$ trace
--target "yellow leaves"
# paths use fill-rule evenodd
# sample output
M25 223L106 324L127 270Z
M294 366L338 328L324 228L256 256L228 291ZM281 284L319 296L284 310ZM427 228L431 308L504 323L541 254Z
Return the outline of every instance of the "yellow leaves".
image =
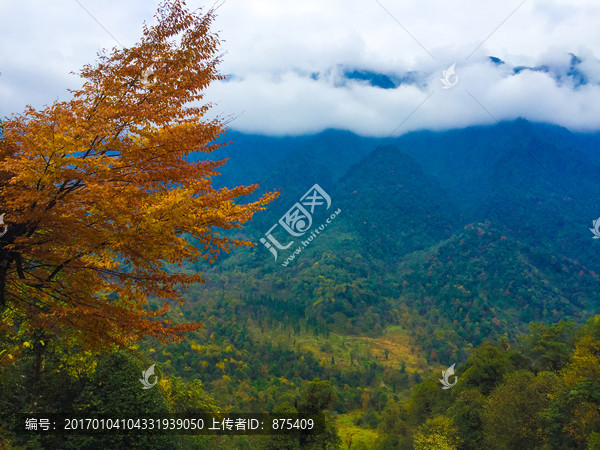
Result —
M98 353L87 350L83 350L77 345L75 340L72 337L71 339L64 340L60 346L53 346L53 350L59 358L60 362L58 367L60 371L65 370L72 378L79 378L83 376L89 376L94 372L97 365L98 357Z
M0 147L0 171L6 175L0 191L0 203L11 218L10 237L0 250L19 256L23 274L17 274L15 260L11 262L5 293L9 309L28 319L26 325L77 340L86 348L99 348L111 343L127 345L145 335L165 340L181 339L186 331L200 328L199 324L172 325L168 320L158 320L169 308L149 313L146 308L148 298L167 298L180 301L179 286L204 281L199 273L166 272L164 266L207 258L213 264L220 250L229 250L231 245L252 245L246 241L225 239L218 231L241 226L277 196L272 192L249 204L238 204L239 199L255 191L256 185L217 190L211 186L212 178L224 161L190 161L190 152L211 153L222 146L214 142L225 132L222 121L204 119L210 105L201 105L203 89L218 78L218 36L209 31L214 15L191 13L181 1L175 0L160 8L157 25L145 28L140 43L99 57L99 62L82 68L83 87L72 92L72 99L39 109L27 108L23 114L5 119ZM139 79L145 76L152 85L140 89ZM198 247L190 246L189 236L198 241ZM152 66L152 74L142 72Z
M6 350L2 350L1 352L0 350L0 355L1 357L3 353L6 353L6 356L11 360L13 359L13 355L6 352ZM0 360L1 362L1 358Z
M170 378L166 377L160 377L158 380L157 384L160 390L165 393L166 396L170 403L173 403L172 392L172 384Z
M586 335L578 342L573 356L564 373L564 378L565 382L568 386L572 387L579 382L589 379L600 382L600 340L594 339L591 335Z

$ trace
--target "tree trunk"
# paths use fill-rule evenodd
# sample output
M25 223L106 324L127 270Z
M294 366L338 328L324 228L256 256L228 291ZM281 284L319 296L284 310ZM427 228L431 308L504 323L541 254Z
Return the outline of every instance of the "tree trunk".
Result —
M33 358L31 370L30 387L30 400L29 404L34 408L32 408L35 412L40 396L44 394L41 391L41 381L44 363L45 344L45 335L42 329L35 329L33 333ZM41 344L43 340L44 344Z

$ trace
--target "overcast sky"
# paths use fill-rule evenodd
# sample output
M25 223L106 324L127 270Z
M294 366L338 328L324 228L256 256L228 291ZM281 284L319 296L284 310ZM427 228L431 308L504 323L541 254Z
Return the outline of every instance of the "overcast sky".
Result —
M214 113L236 117L229 127L246 132L273 134L303 134L329 128L348 129L363 135L387 136L419 129L446 129L524 117L531 120L554 123L579 131L600 130L600 2L596 0L451 0L226 0L219 10L215 28L222 38L225 55L221 70L232 78L210 86L207 98L216 104ZM27 103L36 107L69 97L65 89L80 87L81 79L69 73L94 60L99 49L133 45L141 35L142 22L152 23L158 0L56 0L49 2L38 0L0 1L0 116L21 112ZM345 68L382 73L399 78L411 72L419 81L385 90L363 81L344 79ZM453 86L444 90L443 71L455 63L456 76L447 76L445 82ZM198 0L187 0L191 9L214 4ZM514 70L517 66L546 67L546 71ZM582 60L573 70L570 53ZM505 64L493 64L488 56L500 58Z

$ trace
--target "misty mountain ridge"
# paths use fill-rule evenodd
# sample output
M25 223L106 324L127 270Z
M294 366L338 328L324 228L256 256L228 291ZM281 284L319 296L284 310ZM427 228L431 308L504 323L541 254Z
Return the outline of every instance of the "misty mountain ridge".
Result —
M348 85L352 83L360 83L380 89L394 89L404 86L415 86L421 89L427 86L427 79L431 78L431 73L423 70L410 70L405 72L391 71L382 72L370 68L349 66L341 64L335 68L325 72L312 72L309 77L316 80L335 74L335 84L339 87ZM573 53L569 53L570 62L563 64L515 65L494 56L488 56L487 61L497 67L503 66L509 69L512 75L517 75L525 71L541 72L549 74L559 85L567 83L577 88L593 83L581 69L582 59Z
M257 243L254 248L237 248L211 268L199 264L196 269L209 271L207 288L241 296L250 304L269 298L287 305L287 314L311 317L338 313L349 330L363 330L362 316L370 311L381 317L381 326L405 321L395 311L408 310L410 317L428 322L414 338L421 345L432 346L427 328L445 329L458 342L478 344L483 339L504 333L514 337L532 320L553 321L584 318L599 311L598 277L600 248L589 229L600 214L600 134L572 133L564 128L521 120L441 132L421 131L390 139L364 138L345 131L330 130L311 136L278 138L230 133L226 164L216 181L240 184L259 181L262 191L277 189L283 194L251 223L233 234ZM281 243L295 242L288 250L278 250L278 259L259 241L316 182L331 197L331 209L314 209L313 228L321 225L332 211L341 210L336 219L287 264L282 264L311 232L299 237L287 235L279 224L274 232ZM445 355L440 340L436 355Z

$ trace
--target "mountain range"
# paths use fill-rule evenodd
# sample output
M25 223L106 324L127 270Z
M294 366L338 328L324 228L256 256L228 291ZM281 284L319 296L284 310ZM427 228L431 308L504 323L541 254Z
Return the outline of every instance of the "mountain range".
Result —
M248 312L261 304L277 302L280 319L291 324L305 319L320 330L375 335L389 326L400 325L408 329L417 343L436 359L462 355L473 345L503 334L515 339L532 320L554 322L564 319L583 319L599 311L598 281L600 248L589 227L600 214L600 134L575 133L557 126L518 121L439 132L421 131L390 139L365 138L346 131L329 130L313 136L275 137L227 133L228 145L213 156L229 158L214 183L221 186L259 182L260 192L278 190L282 195L251 223L234 234L258 244L251 249L237 248L213 266L196 265L193 269L207 271L206 296L219 292L224 299L243 298ZM312 228L300 237L287 234L279 221L315 183L332 199L330 209L314 207ZM282 247L293 241L287 250L278 249L277 258L259 240L276 224L274 235ZM335 210L340 212L319 235L312 232ZM264 310L265 317L275 313L273 307ZM301 244L312 234L310 245ZM364 315L377 315L371 322Z

